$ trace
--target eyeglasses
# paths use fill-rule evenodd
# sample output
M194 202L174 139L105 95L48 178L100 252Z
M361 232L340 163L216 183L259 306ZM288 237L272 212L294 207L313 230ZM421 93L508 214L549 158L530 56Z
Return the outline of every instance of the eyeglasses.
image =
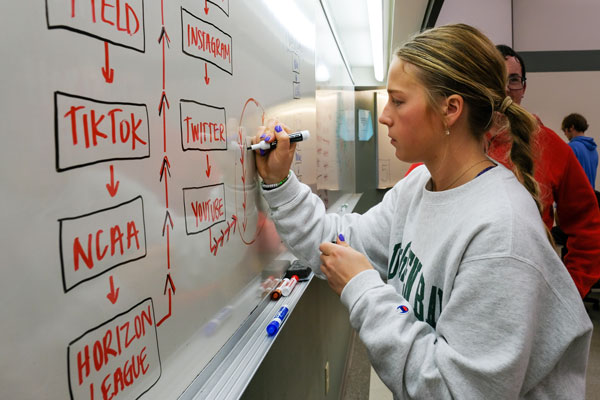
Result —
M508 89L513 90L519 90L523 89L525 81L525 78L524 78L519 75L510 75L508 79L508 83L507 85Z

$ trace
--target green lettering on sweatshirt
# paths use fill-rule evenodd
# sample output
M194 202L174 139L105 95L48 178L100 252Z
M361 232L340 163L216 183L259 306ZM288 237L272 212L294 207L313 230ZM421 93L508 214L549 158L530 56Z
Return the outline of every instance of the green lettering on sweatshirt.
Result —
M402 244L401 243L397 243L394 247L393 253L389 263L388 274L388 280L393 278L398 270L399 265L400 255L399 253L402 248Z
M443 290L433 285L429 286L422 272L423 266L418 256L412 251L411 246L412 242L409 242L403 250L401 242L394 246L388 269L388 281L397 277L403 284L399 290L403 297L412 304L415 317L421 321L425 321L435 329L442 307ZM411 302L411 296L414 290L414 297ZM427 314L425 318L425 310L427 310Z
M426 322L435 329L439 311L441 311L443 292L441 288L437 288L436 286L432 286L429 299L428 313L427 315ZM439 305L438 312L436 314L436 305Z
M416 278L421 271L422 265L418 258L411 252L412 257L411 264L412 267L408 279L404 288L403 294L404 298L409 299L411 294L412 289Z
M421 321L423 321L423 303L425 287L425 283L422 273L419 278L419 283L416 291L413 309L416 317ZM418 264L421 265L421 263Z
M406 275L406 274L408 270L408 266L412 264L415 259L415 254L407 247L404 252L402 257L399 275L400 280L405 283Z
M407 248L402 249L400 243L394 246L394 250L390 264L388 276L388 280L392 279L396 274L400 265L406 266L408 259L406 255L409 250L411 246L411 242L409 242L406 247ZM399 256L401 249L403 254ZM402 270L399 272L402 273Z

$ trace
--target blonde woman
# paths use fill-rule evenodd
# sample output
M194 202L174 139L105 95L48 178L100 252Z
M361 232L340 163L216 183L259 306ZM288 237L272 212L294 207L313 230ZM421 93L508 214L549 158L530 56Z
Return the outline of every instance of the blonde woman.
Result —
M263 192L278 230L288 247L326 279L350 311L350 320L366 346L374 368L396 398L451 399L511 399L522 398L583 399L585 395L585 373L592 327L573 281L553 249L540 216L530 143L537 121L505 94L506 74L504 62L492 43L481 33L468 25L451 25L428 30L416 36L397 51L389 70L387 87L389 99L379 121L389 127L390 144L396 148L396 156L403 161L424 163L387 193L382 202L362 215L327 215L322 202L289 171L294 151L281 124L264 126L256 136L279 141L276 149L256 157L257 168L263 180ZM517 175L487 157L483 152L482 139L499 115L505 115L513 140L511 159ZM333 237L339 237L337 244L330 243Z

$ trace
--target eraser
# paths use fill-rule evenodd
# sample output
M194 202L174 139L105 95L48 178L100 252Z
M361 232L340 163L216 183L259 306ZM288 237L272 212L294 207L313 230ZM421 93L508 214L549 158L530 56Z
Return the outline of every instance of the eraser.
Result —
M299 281L304 281L309 279L311 273L311 269L300 261L299 260L295 260L290 267L286 272L284 278L290 278L295 275L297 276Z

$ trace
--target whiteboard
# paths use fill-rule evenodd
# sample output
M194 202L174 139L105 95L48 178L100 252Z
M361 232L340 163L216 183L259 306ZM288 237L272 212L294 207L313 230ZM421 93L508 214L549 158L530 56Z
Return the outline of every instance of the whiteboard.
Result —
M278 116L292 128L315 130L314 27L315 2L310 0L270 0L256 1L42 0L34 2L2 2L0 9L3 36L2 45L2 174L3 276L1 287L0 397L10 399L96 399L173 398L178 397L260 302L272 275L282 272L269 269L282 246L258 193L253 154L245 150L245 140L265 118ZM308 150L293 165L305 182L316 183L316 166Z

